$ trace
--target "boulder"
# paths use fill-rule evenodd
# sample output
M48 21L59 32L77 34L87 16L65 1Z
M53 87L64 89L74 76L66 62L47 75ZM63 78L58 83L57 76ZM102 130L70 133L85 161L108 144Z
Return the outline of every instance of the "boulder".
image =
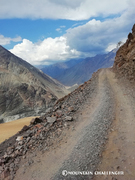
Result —
M47 108L45 112L48 113L52 111L52 108L48 108L48 110Z
M65 121L73 121L73 117L69 116L66 116L65 119Z
M34 118L36 119L32 119L30 122L31 125L33 125L43 122L43 120L39 118Z
M23 140L23 136L18 136L16 139L16 141L22 141Z
M29 128L26 124L21 130L21 132L27 131Z
M7 150L7 154L9 155L13 153L14 149L14 147L8 147Z
M68 112L74 112L74 107L70 106L69 108L68 106Z
M56 121L56 117L55 116L53 117L49 117L45 118L47 119L47 122L52 123L54 123Z
M62 115L62 111L61 110L57 110L55 114L56 116L56 117L60 118Z

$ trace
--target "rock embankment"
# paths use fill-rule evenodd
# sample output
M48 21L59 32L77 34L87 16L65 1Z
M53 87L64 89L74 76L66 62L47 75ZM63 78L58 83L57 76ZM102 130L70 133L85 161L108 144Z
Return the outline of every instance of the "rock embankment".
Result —
M132 33L130 33L128 34L128 38L126 42L126 43L123 44L119 49L116 54L115 61L113 67L113 68L117 74L118 74L122 77L126 77L127 78L131 81L134 81L135 83L135 24L134 24L132 29Z

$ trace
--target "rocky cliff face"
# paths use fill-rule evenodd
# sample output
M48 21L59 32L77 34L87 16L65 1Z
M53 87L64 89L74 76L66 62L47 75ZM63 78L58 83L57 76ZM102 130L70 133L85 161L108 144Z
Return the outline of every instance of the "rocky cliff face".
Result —
M134 81L135 81L135 24L134 24L132 29L132 33L130 33L128 34L128 38L125 44L122 45L119 49L116 54L115 63L114 61L113 69L120 75L128 78L129 80Z
M17 57L5 49L1 46L0 47L0 121L3 122L9 121L23 117L29 116L32 115L37 115L49 107L59 98L63 96L69 92L64 88L64 86L59 83L43 73L42 72L25 61Z

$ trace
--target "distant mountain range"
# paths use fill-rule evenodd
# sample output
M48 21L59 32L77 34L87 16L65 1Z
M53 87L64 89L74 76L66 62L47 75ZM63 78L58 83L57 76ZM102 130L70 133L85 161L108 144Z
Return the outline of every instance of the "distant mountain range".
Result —
M90 79L93 73L94 72L101 68L105 68L113 66L114 61L117 49L115 49L107 54L97 55L94 57L90 57L83 59L76 60L78 59L68 61L66 62L58 63L48 66L46 66L40 69L43 71L43 72L51 76L59 81L63 84L67 86L71 86L75 84L81 84Z
M0 122L4 122L32 115L37 115L43 111L44 112L46 108L50 107L57 99L69 93L69 92L65 87L65 86L61 84L57 81L45 74L41 71L20 58L14 55L10 52L1 46L0 47Z
M83 61L82 57L81 59L73 59L63 62L56 63L51 65L44 66L40 65L38 68L42 70L43 72L47 74L53 78L58 79L56 78L60 78L58 77L65 72L65 70L69 69L76 65L82 61Z

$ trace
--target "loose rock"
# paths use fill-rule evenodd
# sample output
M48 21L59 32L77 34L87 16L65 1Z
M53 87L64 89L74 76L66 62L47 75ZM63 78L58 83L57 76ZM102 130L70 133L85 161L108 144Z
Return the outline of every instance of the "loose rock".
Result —
M66 116L65 119L67 121L73 121L73 117L69 116Z
M56 117L47 117L46 120L47 118L47 122L52 123L54 123L56 121Z
M34 118L36 119L32 119L30 123L31 125L35 125L35 124L43 122L43 120L39 118Z

